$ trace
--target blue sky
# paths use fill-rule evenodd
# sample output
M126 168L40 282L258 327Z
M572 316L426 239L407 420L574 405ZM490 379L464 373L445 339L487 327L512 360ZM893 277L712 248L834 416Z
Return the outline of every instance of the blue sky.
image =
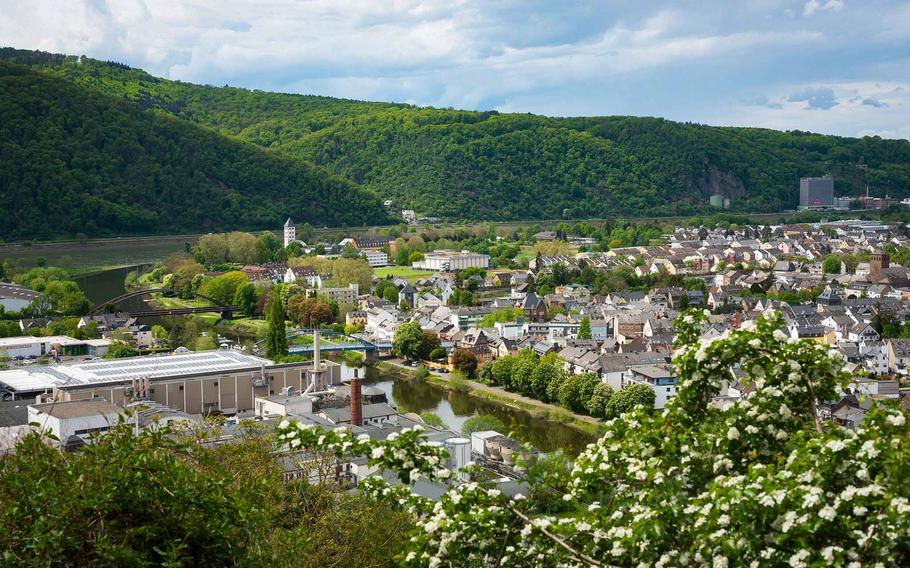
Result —
M202 83L468 109L492 109L563 116L616 114L656 116L701 123L809 130L837 134L910 138L910 2L893 0L763 0L637 1L355 0L191 0L0 0L0 44L122 61L164 77Z

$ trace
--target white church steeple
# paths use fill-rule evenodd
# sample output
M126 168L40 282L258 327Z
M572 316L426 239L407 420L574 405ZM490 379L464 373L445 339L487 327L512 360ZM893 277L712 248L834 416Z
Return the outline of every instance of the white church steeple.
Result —
M286 221L284 225L284 246L286 247L292 242L296 240L296 228L293 222L290 217Z

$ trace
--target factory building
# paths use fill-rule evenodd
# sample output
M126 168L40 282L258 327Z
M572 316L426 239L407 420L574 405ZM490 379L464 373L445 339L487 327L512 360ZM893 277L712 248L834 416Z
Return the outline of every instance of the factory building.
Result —
M800 199L799 204L800 208L814 208L827 209L834 208L837 204L834 197L834 181L832 177L827 176L825 177L806 177L800 179Z
M229 350L219 350L85 362L69 365L55 365L0 371L0 390L4 398L25 399L32 398L38 402L83 400L101 398L115 405L122 406L137 398L150 400L188 414L205 414L217 411L224 414L253 415L256 398L275 395L290 387L297 391L304 391L316 374L321 385L341 384L341 366L331 361L318 361L319 372L314 373L314 362L277 364L270 360Z

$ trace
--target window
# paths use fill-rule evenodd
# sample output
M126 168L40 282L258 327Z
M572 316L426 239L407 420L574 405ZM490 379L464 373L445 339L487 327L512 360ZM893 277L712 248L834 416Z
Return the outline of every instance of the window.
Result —
M155 389L153 388L151 388L149 392L151 393L149 394L153 394L155 393Z
M76 430L75 433L77 435L82 435L91 433L104 432L109 430L111 428L108 426L104 426L102 427L83 429Z
M218 381L214 381L216 382L213 382L213 387L218 387L219 384Z
M184 390L184 386L182 385L181 384L178 388L179 391L183 391Z

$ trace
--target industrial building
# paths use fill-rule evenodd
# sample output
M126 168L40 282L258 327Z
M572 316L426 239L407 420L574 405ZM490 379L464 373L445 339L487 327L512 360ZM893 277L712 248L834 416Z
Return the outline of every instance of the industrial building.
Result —
M0 372L0 390L4 398L70 401L101 398L120 407L136 398L144 398L190 414L205 414L216 411L225 414L252 415L256 398L277 394L288 387L303 392L309 385L316 367L320 385L340 384L341 380L340 365L330 361L319 361L317 354L313 362L278 364L266 359L231 350L220 350L95 361L66 365L37 366Z
M46 336L42 337L24 336L0 338L0 351L5 352L9 358L34 358L57 355L64 356L102 356L106 354L111 341L110 339L95 339L81 340L66 336Z
M827 176L825 177L806 177L800 179L800 199L799 204L800 208L814 208L827 209L834 208L837 204L834 197L834 181L832 177Z

